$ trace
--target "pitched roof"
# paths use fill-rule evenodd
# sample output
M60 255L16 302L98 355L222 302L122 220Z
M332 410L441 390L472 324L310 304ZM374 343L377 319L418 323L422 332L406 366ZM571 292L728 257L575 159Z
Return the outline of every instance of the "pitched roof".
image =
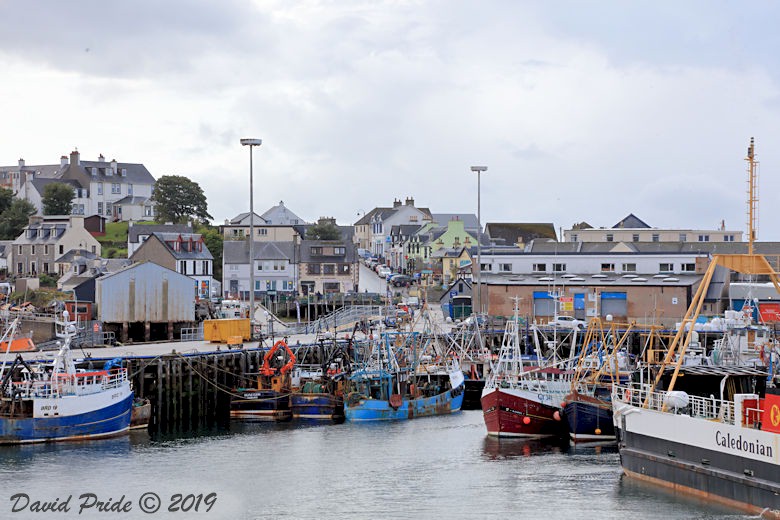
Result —
M620 228L636 229L645 228L650 228L650 226L640 219L632 214L630 214L625 217L619 222L613 226L613 229Z
M441 226L446 227L451 220L460 220L464 222L464 226L466 230L477 230L479 226L478 220L476 215L472 214L444 213L432 214L432 221Z
M201 235L197 233L182 233L160 232L154 232L151 236L160 240L177 260L190 259L213 260L213 257ZM202 249L193 251L181 249L177 251L172 248L170 243L179 241L181 239L183 245L191 242L202 242Z
M356 244L352 243L351 238L341 240L305 240L301 241L299 258L301 263L307 263L315 261L354 263L358 261ZM345 255L325 255L325 254L313 256L311 252L312 247L322 247L324 253L328 246L345 247Z
M128 228L128 242L137 244L139 235L150 235L156 232L189 233L193 232L192 226L188 224L149 224L135 223Z
M256 260L293 260L295 256L295 244L289 241L281 242L256 242L254 244L254 256ZM225 264L248 264L249 254L248 242L244 240L231 240L223 242L223 260Z
M490 238L494 242L498 244L511 245L520 242L527 243L534 239L543 238L557 240L555 228L552 223L488 223L485 228L485 232Z

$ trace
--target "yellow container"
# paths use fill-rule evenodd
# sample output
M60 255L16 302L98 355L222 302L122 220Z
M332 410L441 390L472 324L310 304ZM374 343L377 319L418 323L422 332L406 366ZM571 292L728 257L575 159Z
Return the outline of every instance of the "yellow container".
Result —
M226 343L231 336L239 336L245 341L250 340L250 321L247 317L242 319L226 319L204 320L204 339L208 341L215 342Z

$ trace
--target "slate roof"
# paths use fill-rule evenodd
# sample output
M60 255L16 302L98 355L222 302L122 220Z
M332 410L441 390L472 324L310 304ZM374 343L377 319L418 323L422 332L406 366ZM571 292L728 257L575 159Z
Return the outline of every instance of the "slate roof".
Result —
M75 260L77 256L85 260L93 260L99 257L98 255L89 251L82 249L74 249L69 251L60 257L55 260L55 263L71 263Z
M284 242L254 242L254 255L256 260L293 260L295 256L295 243L288 241ZM223 244L223 260L225 264L248 264L249 254L248 241L225 241Z
M154 184L155 179L143 164L117 162L117 174L107 175L106 172L111 169L111 162L102 161L86 161L80 158L78 166L89 176L103 181L110 180L115 178L122 179L123 182L127 182L135 184ZM97 176L92 176L91 169L96 167L97 171ZM126 169L126 175L122 177L121 173L122 169Z
M147 203L151 198L136 196L128 195L119 200L112 203L113 204L122 204L141 205Z
M176 251L166 242L178 240L180 236L186 244L191 237L193 242L201 241L201 235L196 233L176 233L156 232L151 235L160 240L177 260L197 259L204 260L213 260L213 256L204 241L200 251L188 251L182 250Z
M128 230L128 242L137 244L139 235L150 235L156 232L191 233L193 232L192 226L187 224L146 224L134 223Z
M228 225L239 226L250 225L249 218L250 212L243 212L234 217L230 219ZM267 225L267 221L255 212L254 225ZM242 222L245 220L246 218L246 222Z
M640 219L633 214L629 214L629 215L625 217L619 222L612 227L614 228L642 229L650 228L650 226Z
M42 196L46 185L56 183L66 184L78 189L82 189L84 188L79 182L75 180L54 178L36 177L30 182Z
M305 240L301 241L300 250L300 263L321 262L332 262L355 263L358 261L357 252L357 248L350 238L346 240L327 240L323 241L317 240ZM321 246L324 250L327 246L346 247L346 252L344 256L323 255L311 256L311 248Z
M454 220L460 220L464 222L464 226L467 231L475 230L476 231L479 227L477 216L473 214L442 213L441 213L432 214L432 220L439 226L446 227L449 221Z
M522 243L527 243L534 239L541 238L551 239L557 241L557 237L554 225L551 223L488 223L485 228L485 232L490 238L494 242L500 245L512 245L518 242L518 238Z

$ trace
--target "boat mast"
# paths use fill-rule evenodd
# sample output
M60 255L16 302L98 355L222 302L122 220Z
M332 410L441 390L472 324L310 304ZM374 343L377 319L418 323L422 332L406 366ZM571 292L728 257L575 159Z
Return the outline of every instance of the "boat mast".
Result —
M751 136L750 143L745 160L748 162L748 220L747 224L748 236L748 255L754 255L754 241L756 237L757 211L758 200L757 191L756 172L758 163L755 159L754 146L754 138Z

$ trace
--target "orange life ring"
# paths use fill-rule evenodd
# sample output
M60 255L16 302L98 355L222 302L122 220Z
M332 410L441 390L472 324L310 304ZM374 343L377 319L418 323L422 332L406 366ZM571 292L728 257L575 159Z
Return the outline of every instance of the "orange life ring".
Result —
M630 402L632 397L632 392L630 388L629 388L624 391L624 399L628 402Z

